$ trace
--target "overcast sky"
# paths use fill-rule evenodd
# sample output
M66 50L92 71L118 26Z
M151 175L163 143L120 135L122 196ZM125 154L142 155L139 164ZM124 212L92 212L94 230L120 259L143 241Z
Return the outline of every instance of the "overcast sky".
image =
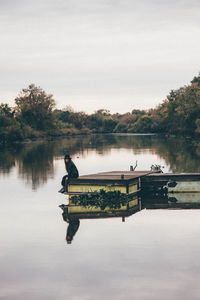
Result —
M153 107L162 102L170 90L189 84L193 77L199 73L200 69L200 0L81 0L0 0L0 52L0 102L6 102L14 106L14 99L22 89L33 83L41 87L48 93L53 93L58 109L70 105L75 109L90 112L102 108L108 109L112 112L125 112L134 109L147 109Z

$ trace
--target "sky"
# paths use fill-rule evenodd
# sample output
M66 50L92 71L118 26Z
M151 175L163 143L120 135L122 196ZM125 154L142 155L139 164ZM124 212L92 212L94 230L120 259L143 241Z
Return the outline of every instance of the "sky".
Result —
M57 108L64 108L69 105L76 111L84 111L89 113L102 108L115 112L123 113L136 109L147 109L155 107L164 100L171 90L189 84L193 77L198 75L200 68L200 0L194 0L80 0L0 0L0 102L7 103L13 107L14 100L22 89L33 83L54 96Z

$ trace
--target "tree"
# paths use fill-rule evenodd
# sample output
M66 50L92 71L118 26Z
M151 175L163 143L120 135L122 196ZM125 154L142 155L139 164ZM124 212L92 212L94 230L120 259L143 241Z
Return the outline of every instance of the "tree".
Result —
M39 87L35 86L34 84L30 84L27 89L23 89L15 100L17 107L18 116L22 122L28 125L37 130L45 130L50 129L54 127L54 123L52 111L55 106L55 102L51 94L46 94L44 90Z
M0 106L0 127L4 127L12 124L14 119L14 111L7 105L9 104L5 104L1 103Z
M110 115L110 111L106 109L100 109L96 111L95 110L95 114L97 114L105 116L109 116Z
M70 123L72 123L77 129L81 129L83 128L85 124L87 119L87 115L83 112L74 112L70 114L70 119L69 117Z
M6 104L2 104L4 103L0 104L0 142L4 142L20 140L22 139L22 133L21 131L19 122L15 119L15 111Z
M194 77L192 81L191 82L193 85L200 86L200 72L199 75Z
M131 113L137 115L145 115L146 111L145 113L145 110L133 109Z
M147 133L152 132L152 124L153 122L151 117L147 115L145 115L143 116L137 120L137 122L135 123L130 131L131 132Z

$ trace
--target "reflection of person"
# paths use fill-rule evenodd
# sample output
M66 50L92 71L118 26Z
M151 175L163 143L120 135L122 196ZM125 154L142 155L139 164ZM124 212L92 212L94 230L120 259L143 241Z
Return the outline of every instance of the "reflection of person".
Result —
M80 225L80 223L79 219L69 220L71 219L66 219L66 222L70 223L69 224L67 230L66 236L66 240L68 244L72 244L71 243Z
M72 241L74 236L76 233L80 225L80 220L78 219L71 219L68 214L64 209L62 206L64 205L59 206L63 209L63 213L62 214L63 220L69 224L67 229L66 236L66 240L68 244L71 244Z
M65 167L68 174L64 176L63 175L62 181L61 183L62 187L59 191L60 193L64 193L65 191L65 187L66 181L70 180L72 178L78 178L79 174L77 168L73 162L69 154L66 154L64 158Z

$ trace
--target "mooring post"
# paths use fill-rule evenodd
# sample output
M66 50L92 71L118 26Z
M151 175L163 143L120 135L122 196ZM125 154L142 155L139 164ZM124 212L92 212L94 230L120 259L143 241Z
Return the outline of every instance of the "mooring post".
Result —
M135 171L135 170L137 166L137 161L136 159L136 163L134 167L131 165L130 167L130 171Z

